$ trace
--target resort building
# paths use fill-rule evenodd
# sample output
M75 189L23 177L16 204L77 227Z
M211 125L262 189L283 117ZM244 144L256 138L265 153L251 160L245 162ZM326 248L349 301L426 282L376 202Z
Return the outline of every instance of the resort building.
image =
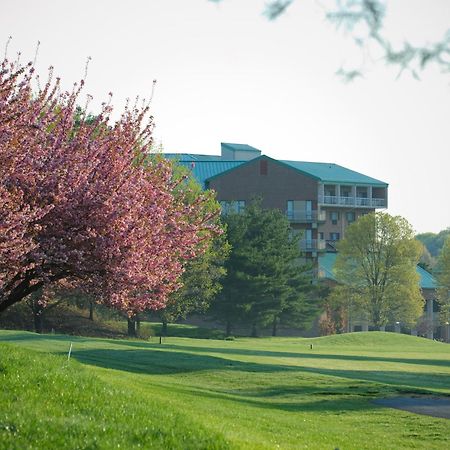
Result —
M284 212L291 224L293 231L302 232L301 248L306 258L316 260L319 275L333 282L332 263L335 257L336 242L344 237L347 226L363 215L388 206L388 187L387 183L336 164L331 163L277 160L262 154L260 150L245 144L221 143L221 155L181 154L164 154L166 158L175 159L180 164L188 168L204 189L213 189L217 194L223 213L243 210L247 204L256 198L261 199L263 208L275 208ZM422 287L427 303L427 318L433 322L433 313L435 289L434 279L422 269L418 268L421 272ZM427 337L432 337L432 330L427 332ZM355 325L366 329L367 324Z

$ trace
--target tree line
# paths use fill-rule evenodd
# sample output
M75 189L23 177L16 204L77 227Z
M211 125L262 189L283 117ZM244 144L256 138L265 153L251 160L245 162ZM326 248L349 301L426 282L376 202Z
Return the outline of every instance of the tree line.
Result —
M415 269L423 251L406 220L383 213L367 214L348 227L345 237L339 244L335 272L337 284L331 291L318 280L313 260L308 260L300 250L301 235L294 232L282 211L263 209L258 199L248 205L243 213L220 216L220 208L212 192L202 190L183 168L151 152L153 122L148 105L126 107L118 121L110 123L111 106L105 103L99 115L93 116L76 106L84 83L80 82L71 92L60 92L60 80L53 80L52 69L46 84L36 92L32 89L35 77L33 64L22 66L4 59L0 72L0 312L26 299L36 318L43 315L46 305L57 305L63 292L76 292L92 309L94 302L116 309L127 316L131 334L135 331L141 312L155 311L165 326L194 312L206 312L225 325L227 335L245 325L255 337L268 326L274 336L280 326L307 326L324 310L358 310L364 312L374 325L381 327L396 319L412 324L424 306ZM448 320L450 281L450 243L448 237L440 254L436 272L443 320Z

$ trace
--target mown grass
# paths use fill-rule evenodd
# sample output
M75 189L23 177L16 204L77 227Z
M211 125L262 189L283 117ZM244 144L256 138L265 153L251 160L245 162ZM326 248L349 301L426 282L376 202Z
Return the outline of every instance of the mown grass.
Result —
M85 366L72 361L70 375L81 373L103 389L110 389L112 393L95 401L96 406L111 402L111 411L102 413L103 422L113 427L119 411L124 431L122 439L126 448L134 448L134 433L140 434L144 424L151 423L165 437L172 430L171 441L155 440L152 445L158 448L181 448L187 428L193 433L184 448L194 441L193 448L231 447L235 448L390 449L445 449L450 447L450 421L382 407L371 402L376 398L403 395L450 395L450 346L419 338L388 333L361 333L312 339L285 338L241 339L230 341L166 338L162 345L137 341L92 339L61 336L40 336L30 333L0 332L0 339L34 351L29 358L45 362L48 357L35 351L65 354L73 341L73 358ZM39 405L46 401L44 392L36 390L34 381L23 381L35 395L18 417L29 410L58 429L57 402L55 409L39 414ZM101 439L102 434L99 427L82 429L85 437ZM44 363L41 369L50 376L56 369ZM0 434L1 444L4 436L20 436L4 429ZM91 448L107 448L117 437ZM99 419L93 404L94 423ZM83 421L90 424L87 409ZM88 448L76 444L65 448ZM60 448L51 443L46 448ZM116 398L122 407L113 405ZM62 391L66 395L75 388ZM77 419L70 419L70 423L77 423ZM15 395L21 397L20 388ZM132 411L136 419L130 420Z
M1 360L0 373L1 386L0 395L0 449L67 449L160 448L192 449L203 448L228 448L223 437L205 429L189 420L187 416L164 408L159 401L149 398L142 402L127 386L119 387L102 381L88 370L75 361L68 363L66 359L60 356L47 355L9 345L2 345L0 349Z

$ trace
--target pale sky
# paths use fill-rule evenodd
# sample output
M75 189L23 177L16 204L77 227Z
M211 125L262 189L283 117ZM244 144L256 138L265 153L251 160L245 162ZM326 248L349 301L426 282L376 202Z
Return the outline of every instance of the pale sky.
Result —
M389 183L389 213L403 215L418 232L439 231L450 226L450 108L450 76L432 68L421 74L421 82L405 73L397 80L397 71L386 67L375 51L366 56L367 73L364 78L345 85L335 74L340 66L357 67L363 58L347 38L324 19L323 6L334 5L334 0L297 0L279 20L271 22L261 15L265 0L224 0L218 4L202 0L47 0L0 0L0 43L13 36L8 52L11 58L20 50L24 61L33 60L37 40L41 41L37 66L42 77L50 64L68 87L83 76L86 57L91 56L86 93L93 94L92 113L111 91L115 94L113 102L119 111L127 97L149 97L153 79L158 79L152 107L156 125L154 136L163 146L163 151L220 154L220 142L247 143L273 158L337 163ZM389 0L385 31L397 45L405 40L418 44L439 40L450 27L450 0Z

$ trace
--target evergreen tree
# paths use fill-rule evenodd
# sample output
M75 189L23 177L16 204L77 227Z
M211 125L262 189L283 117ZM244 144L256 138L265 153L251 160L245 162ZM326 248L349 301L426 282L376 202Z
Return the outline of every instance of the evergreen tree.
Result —
M272 210L261 209L260 202L255 201L241 214L232 214L225 217L228 231L228 240L232 247L231 255L226 264L227 274L223 282L223 290L214 302L213 309L215 316L226 323L226 333L230 334L233 326L239 322L251 325L252 335L257 336L260 328L272 325L274 335L276 334L278 322L285 320L287 311L295 312L300 324L299 315L312 312L305 306L310 303L312 288L312 265L302 264L299 246L300 235L294 235L286 218L279 210Z

